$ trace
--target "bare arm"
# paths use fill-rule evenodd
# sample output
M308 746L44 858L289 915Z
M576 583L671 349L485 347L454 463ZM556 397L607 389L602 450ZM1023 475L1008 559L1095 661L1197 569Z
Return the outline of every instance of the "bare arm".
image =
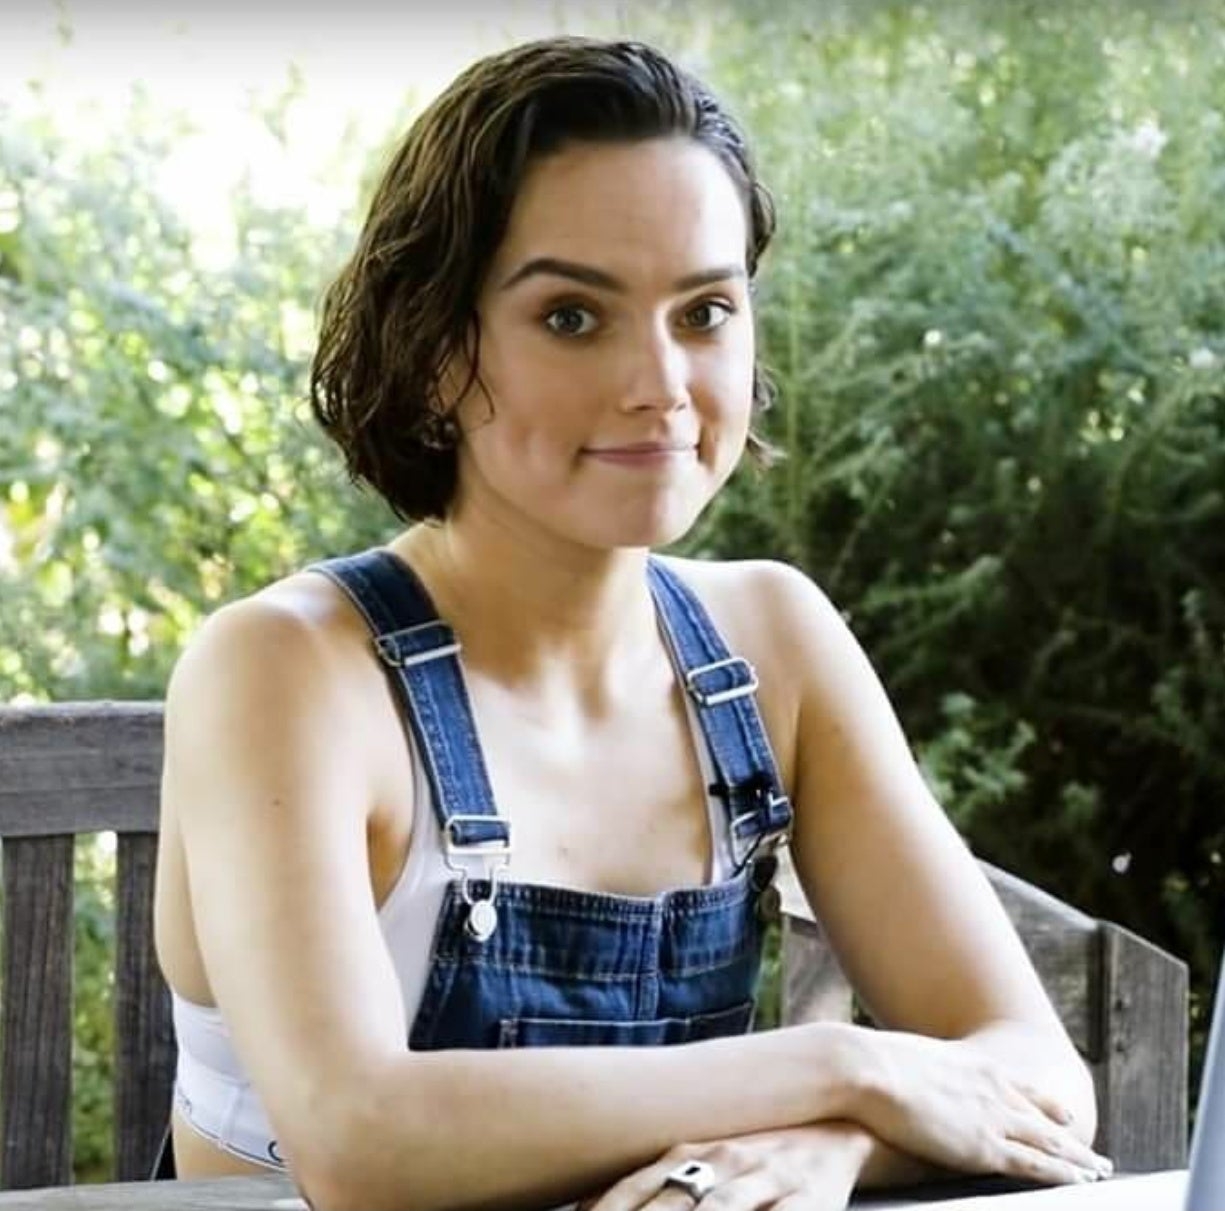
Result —
M793 851L798 875L851 982L878 1022L886 1029L972 1043L1006 1071L1071 1112L1071 1130L1081 1141L1091 1141L1097 1120L1092 1082L1054 1011L1013 928L982 871L924 784L881 685L860 647L824 595L801 574L779 565L758 565L765 585L760 595L778 612L771 633L786 636L786 666L800 672ZM886 1092L893 1075L887 1065L876 1071L877 1092Z
M665 1049L556 1048L522 1051L408 1052L406 1016L392 962L379 929L369 878L366 831L372 795L360 720L335 657L308 623L257 599L224 609L210 619L177 665L167 694L164 809L173 812L184 841L194 920L212 992L229 1025L236 1049L267 1110L298 1185L316 1207L411 1208L542 1205L586 1194L681 1141L723 1136L839 1116L851 1096L856 1031L826 1024Z

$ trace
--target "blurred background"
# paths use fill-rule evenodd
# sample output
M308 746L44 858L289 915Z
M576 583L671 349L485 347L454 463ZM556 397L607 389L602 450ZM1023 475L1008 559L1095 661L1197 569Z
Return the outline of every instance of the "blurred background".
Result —
M1194 1084L1225 914L1225 2L878 0L625 0L621 3L352 3L327 11L266 4L5 2L0 9L0 702L159 698L182 644L209 611L313 560L386 540L400 525L380 502L352 486L308 415L304 387L320 293L351 247L378 168L415 113L468 61L506 44L554 32L626 35L656 43L713 84L747 127L779 209L779 234L760 275L759 333L780 397L763 428L788 457L766 475L743 470L683 546L690 554L784 558L805 568L837 602L880 671L932 786L976 851L1094 915L1118 920L1192 965ZM78 848L76 1143L79 1181L109 1165L111 847Z

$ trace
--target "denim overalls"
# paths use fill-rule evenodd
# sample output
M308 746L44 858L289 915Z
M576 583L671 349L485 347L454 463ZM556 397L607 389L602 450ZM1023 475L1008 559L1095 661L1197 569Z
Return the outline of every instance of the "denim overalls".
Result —
M431 788L446 864L454 872L440 911L424 993L407 1041L411 1049L532 1047L554 1045L661 1045L742 1033L751 1027L764 930L777 911L775 848L789 833L791 816L754 698L757 681L750 665L729 653L697 598L660 561L648 562L649 583L671 659L696 711L717 778L710 790L726 806L734 861L732 877L715 885L679 888L647 899L512 881L511 823L497 813L463 677L456 635L438 615L417 575L397 556L378 547L310 566L340 584L364 615L415 737Z

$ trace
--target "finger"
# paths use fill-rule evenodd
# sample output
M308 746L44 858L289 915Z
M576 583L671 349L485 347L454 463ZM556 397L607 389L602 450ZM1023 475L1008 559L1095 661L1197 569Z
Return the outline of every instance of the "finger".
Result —
M1092 1168L1088 1169L1065 1158L1037 1148L1018 1140L1009 1139L1002 1142L997 1164L998 1171L1005 1175L1021 1178L1043 1184L1056 1185L1079 1184L1099 1180L1102 1175Z
M1062 1100L1034 1086L1023 1083L1016 1083L1014 1087L1028 1102L1035 1106L1050 1119L1066 1127L1073 1121L1074 1115Z
M665 1169L652 1179L646 1171L637 1172L615 1184L593 1201L586 1204L586 1211L656 1211L692 1211L695 1202L685 1191L672 1187L663 1186L663 1178L669 1170Z
M847 1205L845 1197L835 1202L821 1196L814 1196L806 1193L792 1192L770 1205L769 1211L844 1211Z
M623 1190L613 1187L593 1203L587 1204L587 1211L692 1211L696 1205L692 1197L682 1190L657 1184L648 1189L628 1185Z
M647 1207L652 1211L692 1211L694 1199L682 1189L665 1185L666 1177L687 1160L700 1159L694 1155L683 1155L674 1150L656 1162L626 1176L612 1186L590 1204L589 1211L644 1211Z
M1068 1131L1050 1127L1049 1121L1029 1115L1017 1117L1007 1134L1008 1138L1088 1170L1095 1176L1108 1176L1114 1169L1109 1159L1099 1154Z
M791 1187L783 1184L778 1176L758 1167L716 1185L698 1204L700 1211L764 1211L791 1191Z

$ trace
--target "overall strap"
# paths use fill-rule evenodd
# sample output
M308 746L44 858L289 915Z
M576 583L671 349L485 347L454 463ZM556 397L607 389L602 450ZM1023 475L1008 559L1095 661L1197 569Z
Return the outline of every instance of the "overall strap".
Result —
M510 822L498 816L459 659L460 645L452 629L441 620L424 586L406 562L377 546L356 554L317 562L306 569L326 575L345 591L365 618L373 634L373 646L381 661L392 670L428 775L437 821L448 846L509 846Z
M754 668L741 657L732 656L703 606L691 589L654 557L648 563L649 581L673 661L695 708L718 779L710 790L722 799L729 817L729 829L738 868L764 847L767 852L785 839L791 828L792 810L782 786L754 694L758 684Z

